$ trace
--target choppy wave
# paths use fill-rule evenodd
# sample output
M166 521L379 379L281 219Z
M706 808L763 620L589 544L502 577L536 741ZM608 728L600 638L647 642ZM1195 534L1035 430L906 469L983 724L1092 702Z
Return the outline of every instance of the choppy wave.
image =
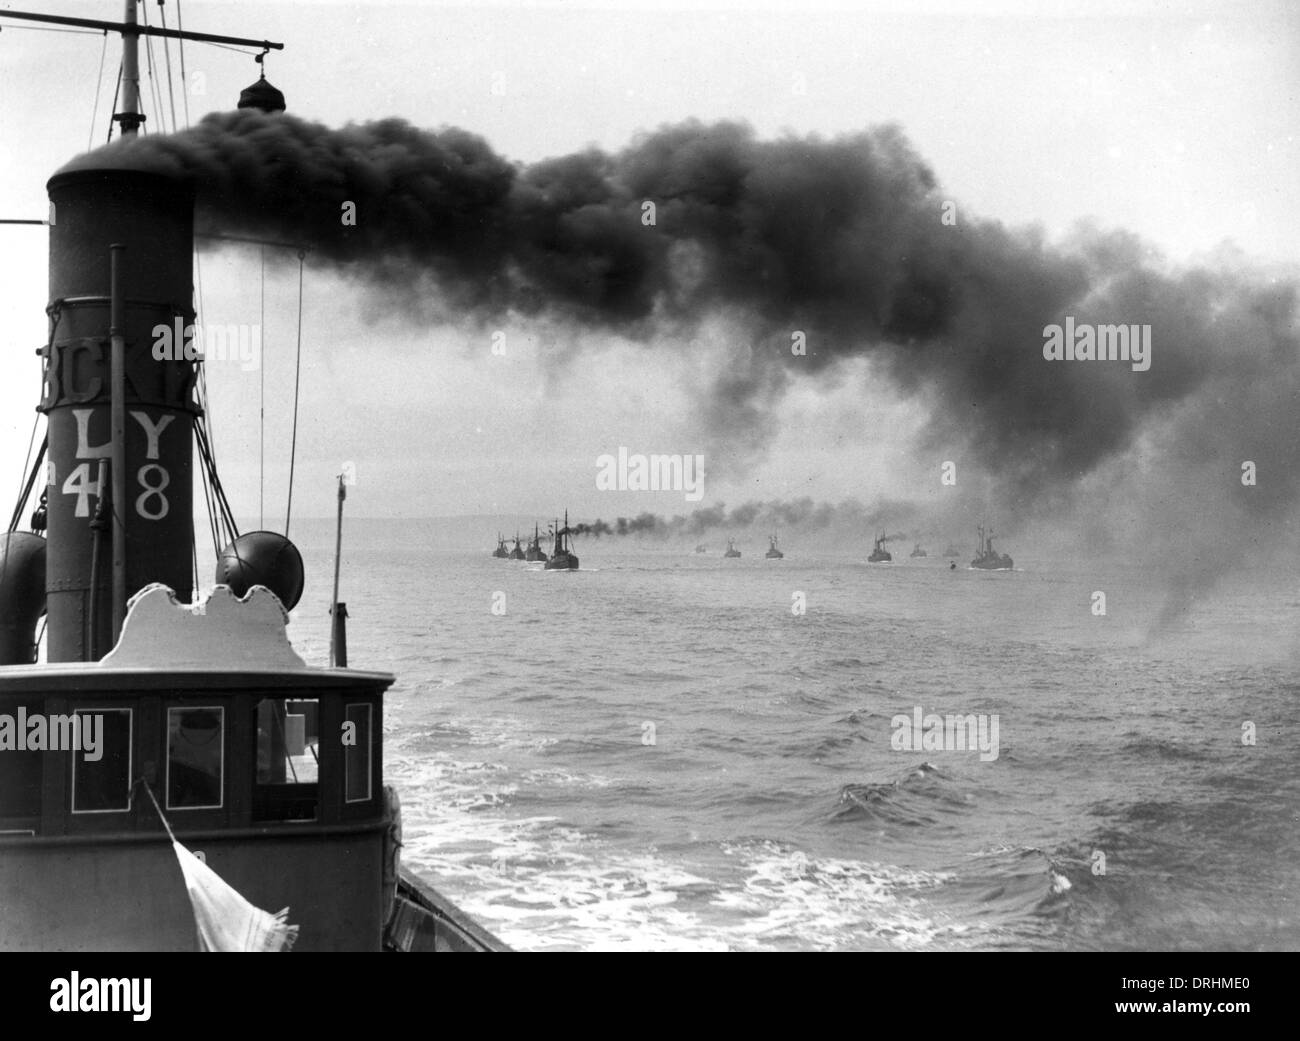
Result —
M848 784L840 789L838 802L830 817L836 822L857 821L914 827L925 826L956 826L962 812L968 809L975 799L972 793L960 790L951 776L932 764L927 762L910 769L898 778L889 782Z
M1207 602L1181 621L1190 632L1151 644L1121 614L1146 593L1124 573L953 582L947 569L803 563L792 545L780 568L684 565L599 544L583 554L602 580L537 582L531 569L436 553L439 582L427 583L428 557L397 550L353 579L358 610L349 637L354 663L400 674L384 710L386 777L403 796L404 860L519 949L806 950L1046 950L1300 948L1300 922L1288 895L1300 891L1295 648L1276 635L1277 602ZM1001 755L927 752L925 761L890 748L890 717L917 704L928 710L998 713ZM300 622L307 648L329 645L325 620ZM1092 618L1086 593L1105 587L1113 617ZM487 610L492 590L507 592L510 613L496 618ZM397 630L359 623L386 613L403 621ZM791 613L792 592L806 594L806 613ZM1255 744L1242 744L1245 722L1257 731Z

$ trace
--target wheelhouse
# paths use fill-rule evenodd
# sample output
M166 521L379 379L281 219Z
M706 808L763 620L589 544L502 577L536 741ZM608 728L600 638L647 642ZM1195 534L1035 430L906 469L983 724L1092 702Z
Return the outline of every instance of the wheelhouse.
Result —
M307 667L288 644L283 607L260 586L241 601L221 585L200 605L179 605L169 589L155 585L134 599L117 647L101 661L0 667L0 915L0 948L22 950L195 950L194 914L161 812L180 841L253 905L272 910L287 906L304 950L380 950L395 897L399 824L382 780L382 694L393 681L388 673Z

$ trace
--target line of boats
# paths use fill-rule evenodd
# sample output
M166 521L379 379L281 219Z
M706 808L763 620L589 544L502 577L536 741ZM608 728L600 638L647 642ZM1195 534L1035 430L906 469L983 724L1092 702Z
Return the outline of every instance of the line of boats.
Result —
M773 533L769 538L769 547L764 555L766 559L783 559L784 554L779 547L777 534ZM723 554L723 558L741 558L742 552L736 547L734 538L728 538L726 549ZM705 545L701 544L696 546L694 550L695 554L705 554L709 551Z
M549 558L541 548L539 530L536 524L533 538L527 548L523 548L521 537L516 533L513 550L506 547L507 539L499 533L497 549L493 553L493 557L531 561L544 560L548 569L567 568L577 569L577 559L567 547L564 538L570 534L566 512L565 525L556 532L555 550ZM982 524L977 527L978 550L969 567L982 570L1013 570L1013 560L1008 554L996 552L992 544L993 528ZM884 546L890 537L883 532L874 539L872 552L867 559L869 563L888 563L893 561L893 555ZM764 555L768 559L783 559L784 555L780 548L777 533L769 535L769 547ZM741 558L743 552L736 547L735 537L729 537L722 557L727 558ZM909 557L914 558L927 558L929 552L916 541ZM960 557L960 549L950 543L943 555L945 559ZM693 551L697 556L707 554L708 550L704 544L698 544ZM561 562L567 559L572 561L571 566ZM957 564L951 563L950 568L955 569ZM548 537L554 529L548 529Z
M498 533L498 545L491 555L495 558L544 563L544 570L579 570L579 558L572 552L570 540L573 533L569 526L566 509L564 525L560 527L558 517L552 527L548 529L547 537L553 538L552 554L548 555L542 548L539 526L535 523L534 535L525 550L520 535L516 531L513 548L507 549L505 537Z
M969 567L982 570L1013 570L1013 559L1007 554L998 552L993 548L992 537L995 531L990 527L982 524L977 527L978 550ZM868 558L869 563L884 563L893 561L892 554L884 547L888 537L883 533L875 539L872 552ZM918 543L914 543L914 547L910 554L910 558L925 558L929 553ZM949 544L943 555L946 560L960 556L960 551L954 544ZM957 564L951 563L950 568L955 569Z

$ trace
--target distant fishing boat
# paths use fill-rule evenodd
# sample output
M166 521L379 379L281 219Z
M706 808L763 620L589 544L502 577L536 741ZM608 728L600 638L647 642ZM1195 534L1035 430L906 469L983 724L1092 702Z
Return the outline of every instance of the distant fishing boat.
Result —
M977 528L979 543L979 549L975 559L970 563L972 568L987 570L1011 570L1013 566L1012 558L1006 554L998 554L995 550L992 543L993 529L980 524Z
M524 560L534 562L547 560L546 553L541 549L540 542L540 536L536 523L534 535L527 548L524 554Z
M892 562L892 554L883 548L886 540L886 535L882 533L874 542L873 550L867 560L872 563L887 562Z
M911 558L923 558L928 556L927 551L921 547L919 543L915 543L913 551L909 554Z
M742 556L741 551L735 548L734 538L729 538L727 542L727 548L723 555L726 558L739 558Z
M495 558L505 559L509 557L509 552L506 546L504 537L499 532L498 539L498 545L491 555Z
M568 538L572 533L569 527L566 509L564 526L560 528L557 520L553 552L550 558L545 563L545 570L579 570L579 559L569 548Z
M706 547L702 544L695 546L694 553L697 554L703 554L707 552Z
M514 546L508 554L510 560L526 560L525 553L522 547L520 537L517 531L514 540Z
M764 556L769 559L782 559L784 555L778 548L777 540L777 536L774 532L770 537L770 545L768 550Z

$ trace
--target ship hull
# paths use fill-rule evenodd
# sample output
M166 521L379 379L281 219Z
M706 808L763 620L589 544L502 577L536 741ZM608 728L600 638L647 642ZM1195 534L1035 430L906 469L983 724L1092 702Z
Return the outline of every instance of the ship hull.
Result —
M103 835L8 838L0 850L0 893L14 894L0 903L4 918L0 951L192 952L198 950L194 915L174 850L156 820L151 830L107 841ZM288 905L290 923L300 926L295 950L313 952L380 951L383 943L383 867L386 820L275 836L270 829L216 830L177 835L185 848L204 853L207 864L251 904L273 912Z
M981 570L1013 570L1013 562L1009 555L986 554L973 559L969 567Z
M487 953L512 951L510 947L473 920L433 887L417 876L403 869L398 880L395 908L384 937L384 950L414 953L441 952Z
M217 833L180 836L188 848L202 852L209 864L255 907L277 908L289 901L290 921L300 927L294 951L505 952L511 949L421 878L401 868L388 927L383 926L382 876L388 820L324 838L318 833L275 837ZM159 833L105 846L101 841L7 843L0 865L0 892L23 894L21 901L5 901L0 952L192 952L198 950L193 912L171 844ZM314 901L302 898L307 891L316 895Z

